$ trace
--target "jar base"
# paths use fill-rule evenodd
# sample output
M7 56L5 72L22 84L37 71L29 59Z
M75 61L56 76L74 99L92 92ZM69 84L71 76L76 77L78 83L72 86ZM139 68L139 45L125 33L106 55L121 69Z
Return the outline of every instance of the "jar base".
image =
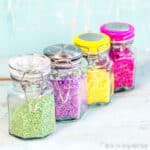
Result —
M125 91L128 91L134 89L136 87L132 86L134 87L124 87L116 89L114 92L117 93Z
M56 119L57 124L58 123L61 122L65 122L63 123L68 122L74 122L80 119L81 117L80 118L76 118L64 119Z
M102 102L99 102L91 104L88 104L89 108L90 107L103 106L107 105L111 103L111 100L108 100L110 101L106 103Z
M52 134L54 133L49 133L49 134L42 137L36 137L26 138L13 134L10 132L9 131L9 135L10 135L23 140L32 140L36 139L34 140L39 139L46 138L47 137L51 134Z
M61 123L65 122L63 123L67 122L65 123L69 122L73 122L77 121L83 117L85 113L86 112L82 112L78 118L68 118L60 119L56 119L56 122L58 123L61 122L59 123L63 122Z

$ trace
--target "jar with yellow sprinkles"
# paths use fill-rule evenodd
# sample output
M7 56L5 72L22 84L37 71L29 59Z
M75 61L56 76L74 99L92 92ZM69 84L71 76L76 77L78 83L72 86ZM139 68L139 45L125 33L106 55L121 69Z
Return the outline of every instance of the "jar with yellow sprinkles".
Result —
M109 103L114 91L114 79L113 75L112 62L109 58L108 56L108 52L110 47L110 40L108 36L104 34L100 33L84 33L82 34L76 35L74 38L74 44L82 49L83 55L87 62L87 66L88 72L87 70L88 90L88 105L99 104L107 104Z

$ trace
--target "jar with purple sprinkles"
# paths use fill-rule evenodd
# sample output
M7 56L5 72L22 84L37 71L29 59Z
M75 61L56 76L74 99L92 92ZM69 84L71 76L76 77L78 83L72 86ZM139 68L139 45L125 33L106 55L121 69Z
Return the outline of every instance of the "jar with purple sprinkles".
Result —
M50 81L53 87L54 92L55 104L55 108L56 120L59 121L67 121L72 120L79 119L86 110L87 108L87 80L86 73L82 64L83 62L82 54L81 49L73 45L57 44L58 45L53 45L48 47L44 49L44 55L48 56L49 57L51 62L52 78Z

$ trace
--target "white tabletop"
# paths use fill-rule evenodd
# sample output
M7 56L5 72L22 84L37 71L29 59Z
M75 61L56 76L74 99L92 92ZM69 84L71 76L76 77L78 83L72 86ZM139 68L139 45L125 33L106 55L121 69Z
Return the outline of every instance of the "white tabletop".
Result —
M74 122L62 123L57 123L57 132L45 138L37 140L26 140L26 141L13 137L8 134L8 120L6 98L6 93L8 85L8 82L0 82L0 150L31 150L35 149L40 150L59 150L57 149L66 150L78 150L76 149L99 150L107 149L116 150L125 150L130 148L132 150L146 150L150 149L150 84L149 80L150 76L150 53L137 55L136 89L125 92L115 94L112 99L112 103L106 106L102 106L93 108L90 108L80 120ZM7 64L0 63L2 66ZM7 71L3 74L8 75ZM1 61L6 63L8 61Z

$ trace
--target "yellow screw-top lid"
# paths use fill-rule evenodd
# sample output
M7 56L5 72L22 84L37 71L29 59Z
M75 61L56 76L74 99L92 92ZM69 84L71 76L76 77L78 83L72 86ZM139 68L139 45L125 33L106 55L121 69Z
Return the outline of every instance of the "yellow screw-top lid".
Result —
M109 36L106 35L102 33L83 33L75 36L74 37L73 41L75 45L79 46L81 48L84 55L89 53L90 54L96 54L98 52L103 52L109 49L110 47L110 40Z

